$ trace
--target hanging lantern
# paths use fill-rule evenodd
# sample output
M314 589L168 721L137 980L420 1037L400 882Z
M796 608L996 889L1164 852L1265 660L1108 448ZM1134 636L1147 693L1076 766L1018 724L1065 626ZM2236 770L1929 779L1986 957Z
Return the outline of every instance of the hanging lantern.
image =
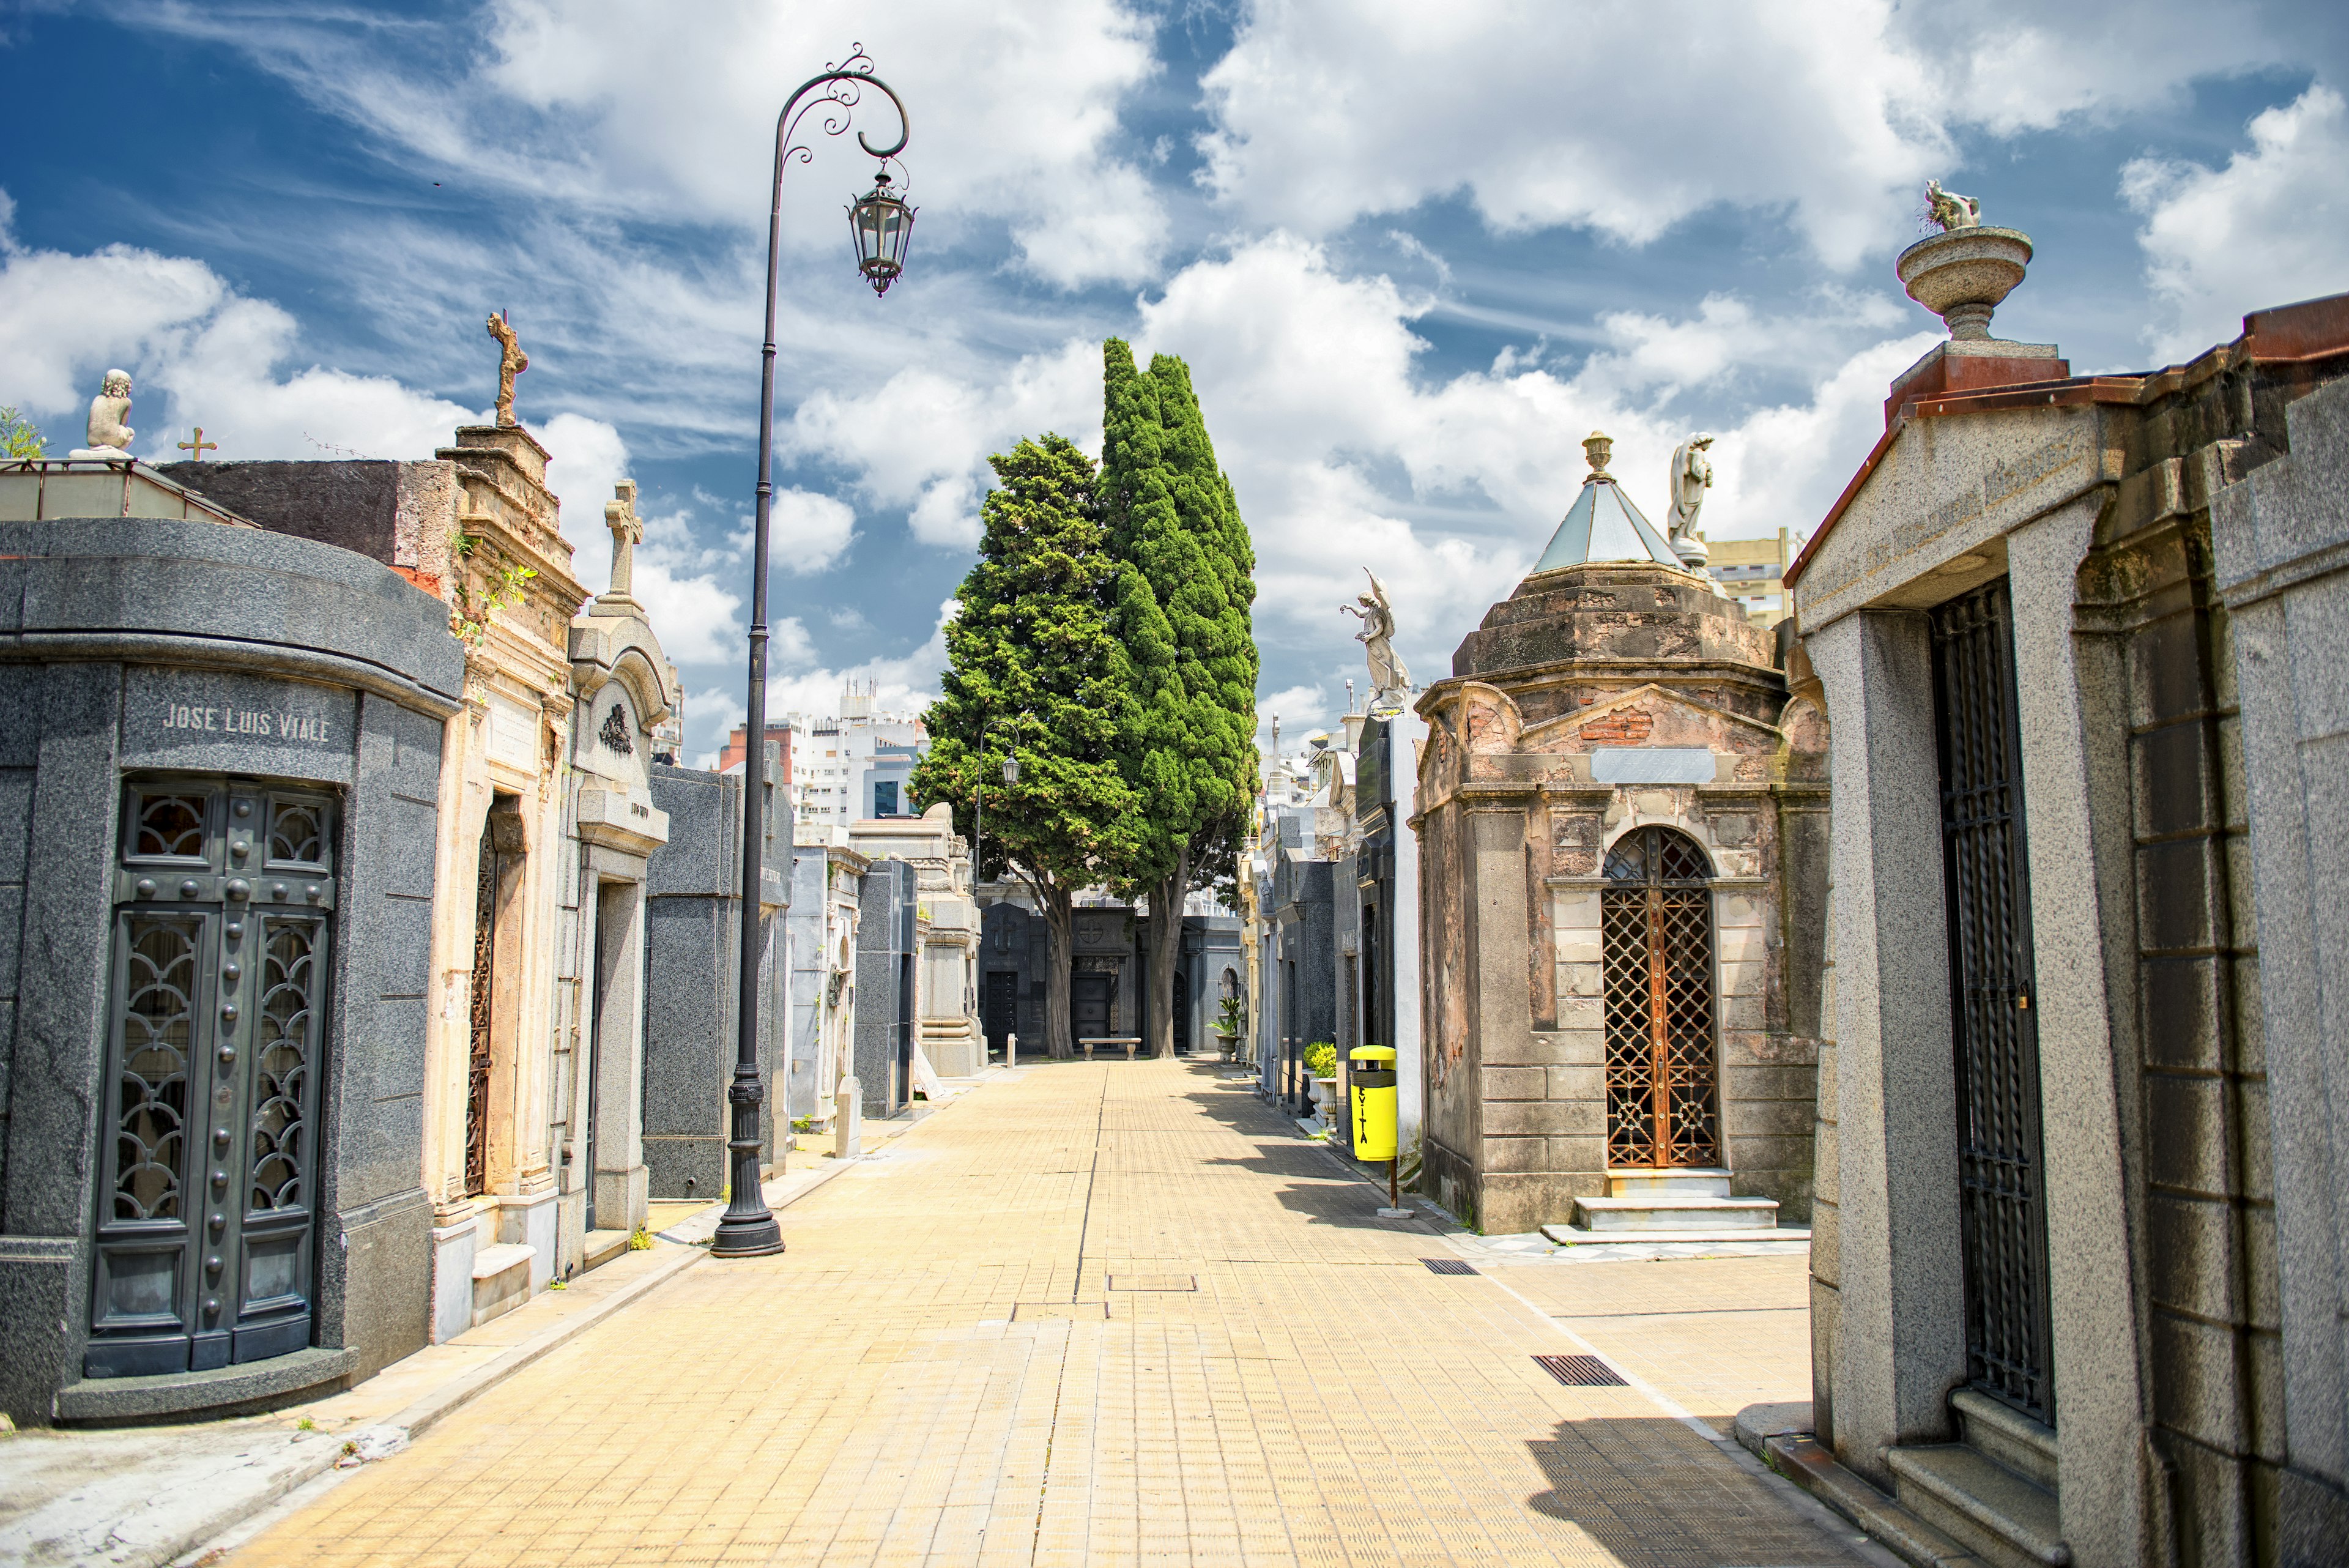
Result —
M848 207L859 269L879 295L884 295L901 273L916 209L910 207L891 189L891 180L885 168L877 173L874 188Z
M1016 753L1007 753L1002 764L1002 775L1005 785L1014 785L1019 782L1019 766Z

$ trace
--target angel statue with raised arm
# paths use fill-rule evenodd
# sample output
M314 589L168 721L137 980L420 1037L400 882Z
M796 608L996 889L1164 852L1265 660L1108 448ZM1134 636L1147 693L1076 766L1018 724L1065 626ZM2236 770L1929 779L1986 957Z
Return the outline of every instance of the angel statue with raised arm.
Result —
M1408 670L1392 645L1395 626L1391 602L1381 580L1365 566L1371 591L1359 595L1356 605L1340 605L1340 612L1359 617L1362 624L1355 639L1364 642L1372 688L1371 705L1374 713L1382 706L1396 706L1411 689Z

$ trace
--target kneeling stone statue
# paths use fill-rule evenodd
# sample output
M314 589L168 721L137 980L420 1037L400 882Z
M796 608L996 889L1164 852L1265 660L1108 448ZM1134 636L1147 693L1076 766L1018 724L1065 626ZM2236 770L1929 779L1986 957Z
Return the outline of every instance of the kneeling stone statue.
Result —
M129 373L118 369L107 371L100 393L91 400L88 427L88 447L72 450L67 455L69 461L129 459L131 455L128 449L136 433L125 422L131 405L132 382Z

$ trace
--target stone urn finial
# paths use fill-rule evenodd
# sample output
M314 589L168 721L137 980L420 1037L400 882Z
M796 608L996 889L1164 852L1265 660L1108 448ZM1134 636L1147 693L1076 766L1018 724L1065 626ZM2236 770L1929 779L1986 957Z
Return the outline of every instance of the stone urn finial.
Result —
M1595 431L1581 442L1592 472L1586 478L1586 483L1595 480L1607 480L1611 482L1612 477L1606 470L1611 454L1612 440L1602 432Z
M2020 231L1981 224L1978 201L1942 191L1936 181L1927 188L1933 218L1944 230L1910 246L1897 259L1897 273L1910 297L1945 320L1953 340L1987 340L1993 310L2022 280L2033 253L2030 238Z

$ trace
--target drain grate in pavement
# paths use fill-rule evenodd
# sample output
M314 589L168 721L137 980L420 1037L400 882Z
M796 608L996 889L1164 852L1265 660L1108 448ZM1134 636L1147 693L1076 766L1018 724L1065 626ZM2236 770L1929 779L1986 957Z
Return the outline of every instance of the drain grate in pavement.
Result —
M1629 1386L1627 1381L1596 1355L1544 1355L1532 1357L1561 1384L1569 1386Z
M1478 1272L1474 1266L1464 1261L1454 1259L1421 1259L1422 1262L1431 1272L1448 1275L1475 1275Z
M1129 1292L1195 1292L1197 1288L1194 1274L1113 1274L1107 1276L1107 1288L1112 1291Z

